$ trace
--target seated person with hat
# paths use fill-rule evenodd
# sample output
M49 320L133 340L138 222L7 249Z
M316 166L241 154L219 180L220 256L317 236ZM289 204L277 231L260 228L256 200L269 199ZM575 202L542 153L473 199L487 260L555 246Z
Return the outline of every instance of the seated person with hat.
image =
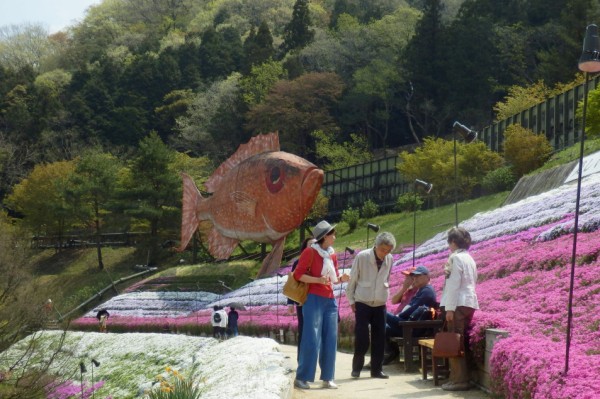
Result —
M416 314L437 306L436 298L436 294L433 288L429 283L430 281L429 271L425 266L421 265L411 270L406 280L410 280L410 284L405 284L417 289L417 291L410 301L397 316L387 311L386 320L386 346L388 350L384 360L384 365L390 364L399 354L398 346L392 343L390 337L403 337L403 329L399 322L413 320L423 320L420 315ZM392 297L392 303L397 303L401 301L403 291L401 291Z

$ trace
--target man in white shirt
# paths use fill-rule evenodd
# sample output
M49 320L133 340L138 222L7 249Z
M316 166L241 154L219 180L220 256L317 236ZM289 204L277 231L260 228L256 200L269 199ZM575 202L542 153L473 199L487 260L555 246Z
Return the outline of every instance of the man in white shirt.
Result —
M390 232L384 232L375 237L375 247L360 252L355 258L352 265L350 281L346 289L346 294L355 316L355 347L353 361L352 378L358 378L364 365L365 355L370 345L371 349L371 377L385 379L390 377L382 371L385 347L386 305L389 294L389 277L393 260L391 252L397 244L394 237ZM369 325L371 337L369 339Z

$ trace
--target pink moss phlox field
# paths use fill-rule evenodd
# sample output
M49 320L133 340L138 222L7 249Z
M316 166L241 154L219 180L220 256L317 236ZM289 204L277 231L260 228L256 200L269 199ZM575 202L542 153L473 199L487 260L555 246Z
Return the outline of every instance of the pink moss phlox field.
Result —
M564 376L566 345L567 313L572 258L575 197L575 184L564 185L559 188L489 212L481 213L461 223L471 234L474 242L469 251L477 263L479 276L477 290L481 309L475 313L472 329L469 334L471 348L477 360L482 361L485 348L485 332L489 327L505 330L510 334L496 343L491 356L490 371L494 391L506 398L541 399L588 399L600 397L597 378L600 373L600 285L600 175L593 175L583 179L578 238L576 249L569 370ZM258 326L253 332L281 330L297 332L297 317L288 313L287 299L280 293L291 267L291 262L279 271L280 275L254 281L224 295L207 293L167 294L156 296L136 294L114 299L109 325L120 323L133 330L151 324L171 329L191 324L210 326L211 306L240 302L248 309L240 312L240 326ZM441 232L415 249L414 264L427 266L431 272L431 283L440 298L444 282L443 269L449 255L445 232ZM413 266L413 248L408 246L395 255L390 280L391 293L396 292L404 281L403 271ZM335 286L335 299L340 302L341 334L351 334L354 318L344 293L346 284ZM348 272L355 255L340 251L337 255L340 267ZM94 315L104 304L75 321L74 325L98 325ZM135 290L143 289L145 283L137 283ZM389 304L388 309L396 312L396 306Z

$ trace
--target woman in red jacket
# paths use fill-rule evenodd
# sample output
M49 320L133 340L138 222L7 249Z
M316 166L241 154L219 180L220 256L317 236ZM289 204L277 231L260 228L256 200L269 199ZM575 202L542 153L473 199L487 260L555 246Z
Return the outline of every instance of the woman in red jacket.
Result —
M302 252L297 266L294 272L294 278L309 284L308 298L302 307L304 321L301 344L299 350L299 363L294 384L296 388L309 389L308 381L313 382L315 378L317 359L320 365L321 373L322 387L336 390L337 386L334 382L335 364L337 348L338 314L338 307L334 296L333 285L350 280L348 275L339 275L336 255L332 246L335 240L335 227L325 221L321 221L313 228L313 235L316 242Z

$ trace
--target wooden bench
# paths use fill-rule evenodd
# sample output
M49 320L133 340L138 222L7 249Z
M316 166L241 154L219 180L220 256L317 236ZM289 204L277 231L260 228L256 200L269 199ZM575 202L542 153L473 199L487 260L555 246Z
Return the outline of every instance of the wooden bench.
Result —
M427 380L427 372L431 369L433 377L434 386L439 386L439 376L440 372L444 373L447 377L449 374L448 358L442 358L434 357L433 352L434 338L428 339L421 339L417 341L420 347L420 354L422 374L422 379ZM431 360L431 365L426 364L429 356ZM437 362L442 359L442 364Z
M403 329L403 337L391 337L390 340L398 344L401 351L401 360L403 356L404 368L406 372L412 372L416 371L418 365L414 360L414 355L420 352L414 352L414 347L419 347L418 340L425 338L431 338L443 327L443 320L429 320L427 321L403 321L398 323ZM424 329L428 331L424 336L414 337L413 331L417 329Z

